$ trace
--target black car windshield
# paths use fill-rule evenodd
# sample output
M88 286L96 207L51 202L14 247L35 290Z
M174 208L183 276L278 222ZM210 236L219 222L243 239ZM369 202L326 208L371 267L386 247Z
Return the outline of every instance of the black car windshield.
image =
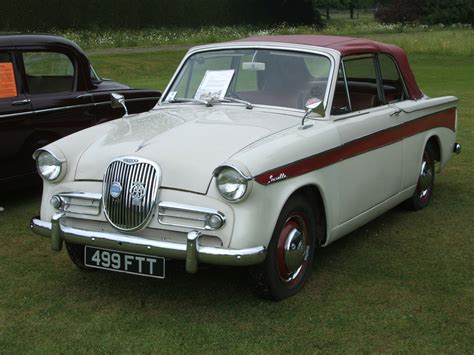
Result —
M319 55L299 52L267 49L232 49L200 52L189 57L174 81L163 102L193 102L206 101L235 102L228 98L241 100L255 104L267 105L303 109L308 100L316 99L323 101L325 96L331 65L329 58Z

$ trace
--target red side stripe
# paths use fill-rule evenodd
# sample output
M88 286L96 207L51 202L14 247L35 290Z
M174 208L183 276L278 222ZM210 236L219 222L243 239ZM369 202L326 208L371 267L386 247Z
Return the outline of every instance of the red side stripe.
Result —
M456 109L454 108L448 110L422 117L405 123L355 140L347 143L341 146L277 168L267 171L255 177L256 182L264 185L305 174L312 171L320 169L338 162L399 141L403 139L434 128L444 127L455 131L455 116Z

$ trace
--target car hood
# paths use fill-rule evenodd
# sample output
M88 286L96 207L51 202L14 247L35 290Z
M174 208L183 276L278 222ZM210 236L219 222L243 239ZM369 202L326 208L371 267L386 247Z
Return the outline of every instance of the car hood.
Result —
M226 105L204 106L182 104L180 108L158 108L147 113L109 122L105 134L96 138L84 151L78 162L75 175L75 180L101 180L108 165L113 159L123 156L141 157L157 163L162 171L162 187L191 191L199 193L206 193L215 168L222 164L238 151L259 140L299 124L301 117L300 113L287 112L283 115L276 110L257 108L248 110L241 106Z

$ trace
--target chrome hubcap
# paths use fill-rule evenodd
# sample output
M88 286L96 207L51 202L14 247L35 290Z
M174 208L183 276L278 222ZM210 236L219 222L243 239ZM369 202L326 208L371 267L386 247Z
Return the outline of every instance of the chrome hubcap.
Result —
M277 258L278 262L278 271L280 279L290 286L298 282L298 276L302 275L309 253L308 237L306 231L306 225L301 215L296 215L289 218L282 229L278 243L278 254Z
M431 167L431 164L427 160L425 156L422 163L419 179L419 195L422 199L423 198L427 196L430 190L432 184L433 174Z
M292 274L292 278L296 277L301 269L302 265L305 260L306 254L306 249L304 239L304 235L298 229L294 228L290 232L286 241L284 249L285 251L285 261L286 267L289 273Z

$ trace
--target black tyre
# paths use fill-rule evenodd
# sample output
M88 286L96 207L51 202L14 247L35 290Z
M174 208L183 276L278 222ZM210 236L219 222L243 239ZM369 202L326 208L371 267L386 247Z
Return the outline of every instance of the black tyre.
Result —
M435 176L435 165L434 152L432 146L428 143L425 148L422 159L421 163L418 181L416 189L412 197L406 201L405 205L408 209L416 211L425 208L429 203L431 199L433 193Z
M316 228L313 210L310 204L300 196L293 196L284 206L279 217L269 245L266 259L264 263L254 268L253 274L256 285L256 290L260 297L276 301L282 300L295 294L303 287L312 270L312 264L314 256L316 235Z
M96 271L96 269L92 268L89 267L84 264L84 245L75 244L73 243L65 242L66 248L66 249L71 260L80 270L87 271Z

